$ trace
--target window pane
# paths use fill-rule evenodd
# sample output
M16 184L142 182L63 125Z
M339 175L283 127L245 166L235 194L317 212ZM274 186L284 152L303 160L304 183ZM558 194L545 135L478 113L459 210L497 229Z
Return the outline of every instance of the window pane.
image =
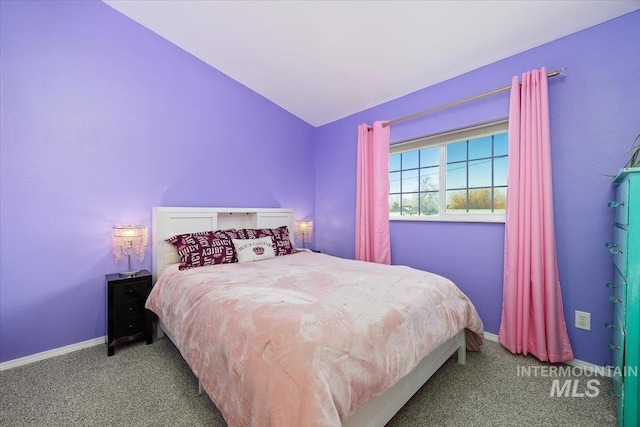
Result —
M408 171L401 171L402 177L402 193L411 192L415 192L419 191L419 174L418 170L412 170Z
M433 147L429 148L420 150L420 166L423 167L431 166L435 166L439 165L439 147Z
M508 164L508 157L502 157L494 159L494 186L507 186Z
M492 153L492 136L488 136L484 137L470 140L468 148L469 150L469 159L474 159L491 157Z
M508 155L508 136L507 132L502 134L494 135L494 156Z
M416 216L427 216L444 215L445 220L447 214L462 215L473 213L506 212L507 177L508 173L508 136L507 132L486 136L477 131L475 136L467 129L464 134L438 135L441 141L454 141L450 143L442 142L438 145L414 146L413 151L389 154L389 174L390 182L389 211L391 215ZM428 139L427 144L433 144L436 139ZM441 157L446 161L440 164Z
M400 214L400 203L401 199L399 194L394 194L396 195L390 195L389 198L389 213L392 214Z
M466 188L467 184L466 182L467 166L466 162L462 163L448 164L447 166L446 181L447 189L456 188Z
M401 164L400 166L401 155L399 154L394 154L389 156L389 171L396 171L400 170Z
M447 212L466 212L466 203L467 205L466 196L466 190L448 190L447 193Z
M486 159L482 160L469 161L469 188L480 187L490 187L491 185L492 172L491 169L491 159Z
M401 177L401 173L399 172L393 172L389 174L390 176L390 193L400 193L401 190L400 185Z
M418 160L419 152L417 151L411 151L409 152L403 153L401 154L402 158L402 168L403 170L415 168L418 168Z
M434 167L424 168L420 169L420 191L427 191L438 190L439 186L439 167Z
M507 190L506 186L501 188L494 188L494 212L506 212L506 198Z
M419 197L418 193L413 193L409 194L402 194L402 215L416 215L418 212Z
M420 193L420 215L439 215L439 192L429 192L427 193Z
M468 212L491 212L492 208L492 188L483 188L481 189L470 189L468 194L469 198L468 203Z
M462 142L450 144L447 144L447 151L446 155L447 159L447 163L466 160L466 149L467 145L466 141L462 141Z

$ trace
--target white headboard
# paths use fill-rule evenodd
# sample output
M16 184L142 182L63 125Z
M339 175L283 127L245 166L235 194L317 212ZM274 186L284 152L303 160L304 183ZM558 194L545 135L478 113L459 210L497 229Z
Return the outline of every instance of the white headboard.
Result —
M176 249L164 240L170 237L179 234L235 228L276 228L282 226L288 227L292 244L294 240L294 227L293 210L276 208L223 208L201 207L154 207L152 211L152 271L154 283L167 266L179 262Z

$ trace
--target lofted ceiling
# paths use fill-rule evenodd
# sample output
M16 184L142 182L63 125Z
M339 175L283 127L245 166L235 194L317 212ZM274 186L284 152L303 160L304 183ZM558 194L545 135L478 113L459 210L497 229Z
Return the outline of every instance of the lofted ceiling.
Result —
M499 0L417 1L311 1L245 0L241 1L204 0L104 0L107 4L312 125L319 126L448 79L640 8L640 0L568 0L504 1Z

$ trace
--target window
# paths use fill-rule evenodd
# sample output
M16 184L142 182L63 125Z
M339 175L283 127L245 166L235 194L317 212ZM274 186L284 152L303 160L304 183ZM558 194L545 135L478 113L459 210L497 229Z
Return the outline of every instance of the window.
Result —
M389 166L390 184L389 207L390 219L432 220L451 221L478 221L499 222L504 221L506 205L508 145L507 133L508 125L506 121L494 123L394 144L390 147Z

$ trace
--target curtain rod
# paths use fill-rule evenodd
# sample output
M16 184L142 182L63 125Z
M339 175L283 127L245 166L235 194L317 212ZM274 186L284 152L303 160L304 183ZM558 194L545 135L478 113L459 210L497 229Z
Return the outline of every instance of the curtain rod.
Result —
M381 127L386 127L391 125L397 123L419 117L456 106L472 101L509 90L513 87L509 85L480 94L434 108L409 115L388 121L383 123ZM559 76L566 76L567 67L563 67L562 69L551 72L547 74L548 78ZM373 130L372 126L368 126L368 130Z

